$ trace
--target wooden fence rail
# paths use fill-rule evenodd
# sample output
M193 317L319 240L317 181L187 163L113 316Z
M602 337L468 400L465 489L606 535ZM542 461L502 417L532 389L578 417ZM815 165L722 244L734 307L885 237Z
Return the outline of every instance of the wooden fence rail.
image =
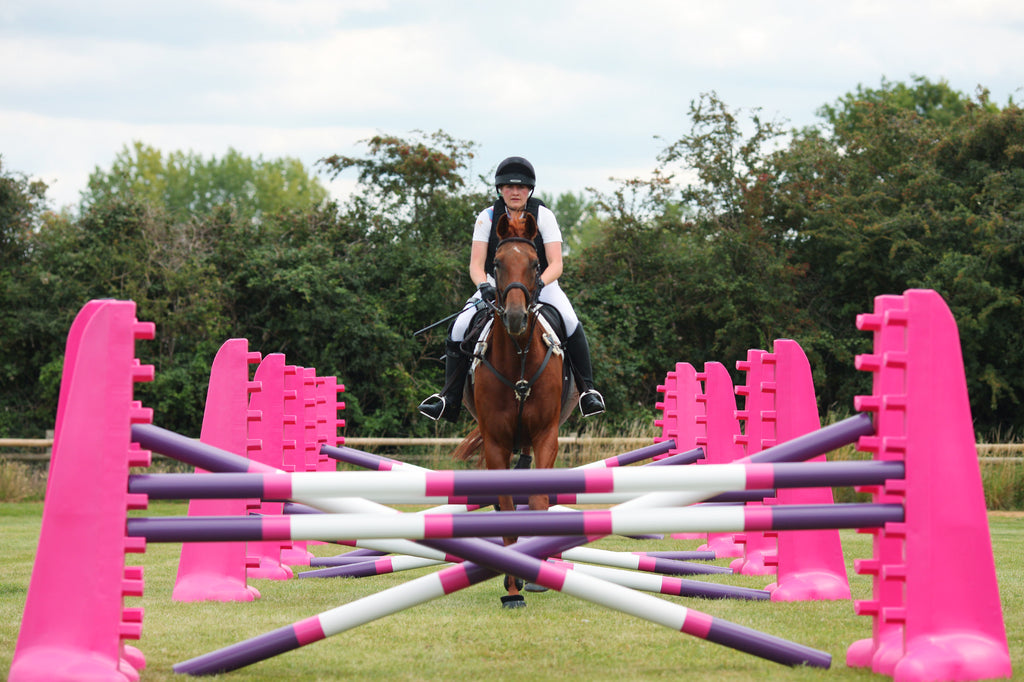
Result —
M49 438L38 439L22 438L0 438L0 459L20 461L48 461L53 440ZM437 447L444 446L453 447L461 442L462 438L434 438L346 437L343 444L355 448L398 447ZM593 446L619 446L630 449L642 447L652 443L652 438L634 437L591 437L565 436L559 438L560 446L582 447ZM979 453L1005 453L1013 456L1002 456L980 455L979 459L991 462L1020 460L1024 455L1024 443L1007 443L999 444L979 443L977 446Z

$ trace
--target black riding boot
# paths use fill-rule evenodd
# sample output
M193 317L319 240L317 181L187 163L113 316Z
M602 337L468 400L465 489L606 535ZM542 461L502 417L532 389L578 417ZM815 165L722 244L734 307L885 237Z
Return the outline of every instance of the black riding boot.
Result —
M582 414L585 418L605 412L605 405L603 397L594 387L592 369L588 343L581 323L575 332L567 339L566 350L577 378L581 384L579 405Z
M470 359L461 349L461 344L448 338L446 342L445 363L445 383L441 393L432 395L422 402L418 408L421 413L431 419L436 421L443 417L448 421L453 422L457 420L460 411L466 377L470 363Z

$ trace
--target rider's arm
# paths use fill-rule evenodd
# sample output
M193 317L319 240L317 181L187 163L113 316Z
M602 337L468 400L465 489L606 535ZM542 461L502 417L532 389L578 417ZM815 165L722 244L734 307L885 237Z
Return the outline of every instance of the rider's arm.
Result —
M485 266L488 247L488 242L473 240L471 246L471 255L469 269L469 273L474 285L478 285L488 280L485 270Z
M548 266L540 276L546 286L559 278L563 271L562 248L562 244L559 240L558 242L548 242L544 244Z

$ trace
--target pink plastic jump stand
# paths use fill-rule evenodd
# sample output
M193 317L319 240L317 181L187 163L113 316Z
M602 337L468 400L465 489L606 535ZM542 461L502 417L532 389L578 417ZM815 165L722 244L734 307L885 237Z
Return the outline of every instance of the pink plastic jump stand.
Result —
M283 462L284 411L284 385L285 355L276 353L266 355L257 368L254 378L260 389L250 396L250 412L259 417L249 425L249 437L258 447L251 452L251 459L270 466L280 468ZM247 572L248 577L279 580L285 580L294 576L292 569L280 560L282 550L290 546L290 541L269 541L250 542L246 550L251 565ZM283 502L262 502L257 508L258 513L265 515L279 515L283 513Z
M283 444L284 462L282 469L289 472L306 472L306 457L307 451L306 436L306 394L303 368L287 364L285 368L284 417L284 440ZM308 549L306 541L299 540L291 542L289 547L284 548L281 553L281 562L290 566L309 566L313 555Z
M736 404L733 384L727 368L722 363L710 362L705 364L703 373L697 375L704 383L704 394L701 398L705 405L705 425L707 436L698 439L697 444L705 448L706 458L701 461L713 464L729 464L744 456L743 447L734 440L740 433L739 423L736 417ZM707 551L713 551L718 558L743 557L743 547L735 541L735 533L708 533L708 542L697 549Z
M736 418L744 424L743 435L737 435L734 440L744 447L745 455L750 456L776 444L774 427L775 405L773 396L774 384L765 374L767 370L762 358L767 354L765 350L750 349L746 360L737 362L737 369L746 373L746 383L735 388L736 394L745 396L744 409L736 411ZM743 545L744 555L730 563L730 568L736 573L748 575L765 575L775 573L777 545L774 532L749 531L734 536L737 543ZM775 498L765 499L765 504L771 504ZM747 505L760 505L760 502L751 502Z
M656 389L663 394L663 399L656 404L656 408L662 410L662 418L655 420L655 425L662 428L662 436L654 439L656 443L674 439L675 447L664 454L653 457L654 461L697 448L698 439L705 436L706 431L703 419L705 406L701 399L703 393L695 369L690 363L677 363L675 369L667 373L665 383ZM707 533L682 532L671 534L673 539L706 539Z
M258 387L250 381L248 365L260 361L260 353L248 353L248 341L244 339L230 339L223 344L213 361L200 440L204 443L244 456L248 453L249 394ZM259 591L246 583L246 546L244 542L183 542L177 580L171 597L176 601L251 601L259 597ZM192 499L189 504L189 516L215 516L246 515L249 502L245 500ZM198 468L196 473L206 473Z
M858 316L858 328L874 332L874 353L856 358L858 368L873 372L873 395L856 400L856 409L876 414L876 435L858 445L861 449L875 453L875 459L904 459L906 467L905 481L881 492L905 498L906 522L887 526L874 544L876 556L858 567L873 576L875 590L872 601L858 603L858 612L873 617L872 640L854 643L847 652L850 665L872 665L873 671L893 676L899 682L934 680L978 680L1012 676L1012 669L1003 621L956 320L940 296L932 290L909 290L901 297L877 297L873 314ZM887 541L904 538L903 560L888 550ZM902 626L902 651L896 648L890 626ZM903 579L902 603L897 591L886 583ZM949 547L957 548L955 559L950 560Z
M771 601L839 600L850 599L851 595L839 531L835 529L785 531L777 533L777 581L766 588L772 592ZM773 353L762 356L762 362L768 367L774 367L774 380L769 384L775 401L774 420L777 442L785 442L821 428L810 365L801 347L794 340L780 339L773 344ZM831 487L816 488L790 488L778 490L776 500L781 505L832 505L834 501ZM826 462L824 454L809 461Z
M130 466L149 466L150 454L131 444L130 428L133 423L150 423L153 414L133 400L133 383L153 379L153 367L140 365L134 356L134 340L153 338L153 324L137 322L134 302L106 300L89 302L74 320L67 342L48 483L39 542L15 652L8 679L16 682L89 680L121 682L137 679L146 662L139 650L123 642L141 637L143 609L124 607L123 598L143 595L143 568L125 565L125 552L145 552L145 542L125 535L127 509L145 509L147 499L126 492ZM68 571L68 557L74 557L74 571Z

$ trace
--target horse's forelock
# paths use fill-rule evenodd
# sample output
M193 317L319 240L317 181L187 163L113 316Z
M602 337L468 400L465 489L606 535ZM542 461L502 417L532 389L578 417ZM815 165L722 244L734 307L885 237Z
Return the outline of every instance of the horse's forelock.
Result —
M517 215L509 217L510 236L531 239L537 234L537 227L536 222L532 215L524 211Z
M510 235L517 237L523 237L527 230L527 226L525 218L525 212L515 215L510 215L509 219Z

